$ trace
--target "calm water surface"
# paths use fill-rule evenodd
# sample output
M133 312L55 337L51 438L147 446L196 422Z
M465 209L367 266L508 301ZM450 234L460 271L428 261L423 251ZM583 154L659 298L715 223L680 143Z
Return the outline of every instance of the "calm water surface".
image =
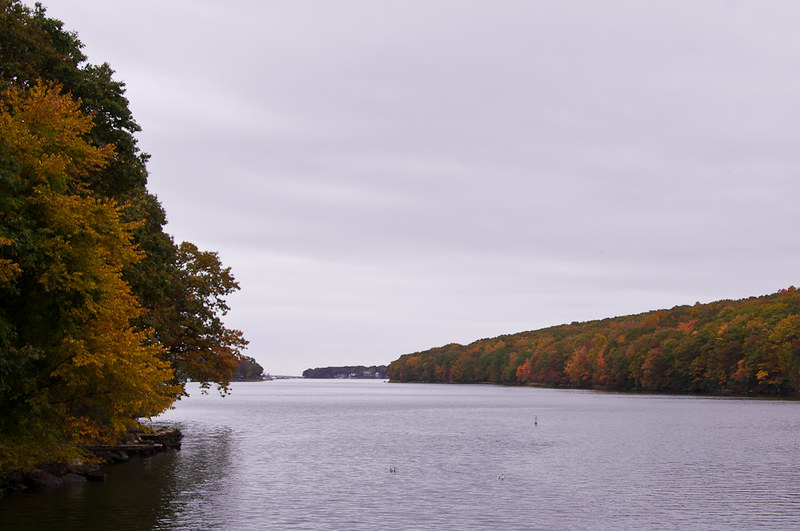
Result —
M153 423L178 426L185 434L182 450L110 467L106 483L87 483L44 492L15 494L0 500L0 529L308 529L312 530L425 529L800 529L800 402L608 394L546 389L385 383L381 381L281 380L269 382L233 384L233 394L225 398L195 392Z

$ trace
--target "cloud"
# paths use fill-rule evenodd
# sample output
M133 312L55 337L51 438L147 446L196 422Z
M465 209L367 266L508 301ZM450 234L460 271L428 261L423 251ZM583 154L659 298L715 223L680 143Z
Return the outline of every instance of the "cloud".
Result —
M230 322L251 339L250 353L271 373L298 373L310 366L387 362L408 351L577 320L606 317L679 304L768 293L796 282L800 256L792 244L800 219L795 203L800 152L793 145L800 134L798 5L792 2L544 2L430 1L114 2L53 0L48 11L80 34L92 62L108 61L126 83L133 113L143 128L140 145L152 155L150 184L168 211L170 233L219 252L244 287L232 300Z

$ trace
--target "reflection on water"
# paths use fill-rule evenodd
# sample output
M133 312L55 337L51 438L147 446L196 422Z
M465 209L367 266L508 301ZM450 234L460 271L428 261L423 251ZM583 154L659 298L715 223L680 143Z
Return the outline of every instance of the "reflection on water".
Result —
M104 483L88 482L56 489L34 492L12 493L0 501L0 529L47 529L70 530L115 529L174 529L176 521L192 521L193 515L203 514L204 526L217 529L224 528L224 510L213 512L213 503L218 494L225 491L229 482L226 475L231 471L231 429L225 426L208 428L184 444L188 451L169 451L147 457L133 457L129 462L111 465L105 468L107 477Z
M192 395L156 423L180 426L185 435L182 449L110 467L106 483L88 483L42 493L12 495L0 502L0 529L641 529L800 529L800 403L791 402L624 395L525 388L399 384L364 381L278 381L235 385L232 397Z
M164 490L159 504L156 528L170 529L173 523L182 521L190 522L198 515L203 515L203 521L197 524L217 529L223 528L228 516L226 493L231 491L231 475L236 465L232 462L234 450L231 443L232 429L226 426L204 426L203 432L186 441L186 451L177 452L172 467L169 487ZM193 432L184 427L185 431Z
M103 483L85 483L36 492L12 493L0 501L0 529L63 529L68 530L91 529L149 529L157 523L160 504L175 468L176 454L169 452L145 459L134 458L130 464L107 466L107 481Z

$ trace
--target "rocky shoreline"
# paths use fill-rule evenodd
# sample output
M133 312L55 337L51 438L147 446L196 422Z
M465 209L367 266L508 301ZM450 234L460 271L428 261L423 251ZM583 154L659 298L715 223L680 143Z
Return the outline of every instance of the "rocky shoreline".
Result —
M131 432L124 443L116 445L86 447L89 451L97 457L97 463L75 462L68 464L53 464L43 465L33 469L19 470L6 473L0 476L0 490L18 490L52 488L89 481L105 481L105 476L102 467L107 464L126 461L133 455L145 456L172 449L180 450L182 434L177 428L162 428L151 433Z

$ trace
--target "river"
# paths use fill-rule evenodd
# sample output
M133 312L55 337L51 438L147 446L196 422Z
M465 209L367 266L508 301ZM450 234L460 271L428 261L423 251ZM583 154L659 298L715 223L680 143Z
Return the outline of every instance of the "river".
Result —
M800 402L790 401L623 394L481 385L398 384L364 380L277 380L257 383L236 383L230 396L201 395L197 387L172 410L152 421L157 425L178 426L184 433L183 449L108 467L105 483L86 483L40 492L12 493L0 501L0 529L232 529L386 530L555 529L800 529Z

